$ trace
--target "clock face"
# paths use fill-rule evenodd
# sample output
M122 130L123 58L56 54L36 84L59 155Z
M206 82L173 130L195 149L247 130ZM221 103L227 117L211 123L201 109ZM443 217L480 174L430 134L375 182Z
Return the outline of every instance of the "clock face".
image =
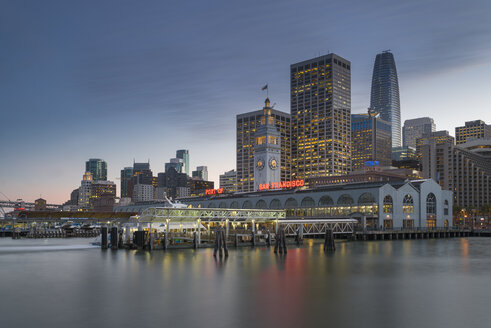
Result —
M274 170L275 169L278 167L278 163L276 159L274 157L270 159L269 162L269 167Z
M256 167L260 170L262 170L264 167L264 160L261 158L259 158L256 163Z

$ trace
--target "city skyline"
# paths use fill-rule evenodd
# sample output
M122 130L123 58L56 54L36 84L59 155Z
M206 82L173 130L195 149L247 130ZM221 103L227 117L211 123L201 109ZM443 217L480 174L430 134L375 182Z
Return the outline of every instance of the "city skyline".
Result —
M453 9L444 10L428 7L428 13L418 13L419 3L389 6L380 13L369 11L372 16L382 18L369 26L381 35L364 34L367 22L356 23L369 4L358 3L352 14L340 7L334 8L337 15L350 20L352 29L336 29L329 33L312 33L308 24L294 23L299 31L287 38L281 36L294 13L306 18L311 11L297 9L293 2L285 2L279 10L275 4L254 4L252 9L226 7L217 9L214 23L207 23L209 16L190 15L205 27L194 45L180 42L167 30L179 22L171 18L169 23L157 23L162 11L151 13L127 4L118 7L111 23L114 29L104 19L112 7L103 6L97 15L89 4L78 8L51 4L41 8L41 15L20 10L13 4L7 5L1 16L2 31L16 31L15 38L7 32L0 32L7 49L0 66L6 74L0 77L1 88L5 93L0 102L5 122L17 122L3 127L0 132L3 158L0 188L11 199L35 200L40 195L51 203L65 202L84 174L84 163L90 158L100 158L108 163L108 180L115 181L124 167L149 158L153 172L163 172L165 163L177 149L190 149L190 167L208 166L211 180L218 182L218 175L235 168L235 115L260 109L266 95L260 91L261 86L268 82L271 102L281 111L289 113L289 65L334 51L352 63L352 114L365 112L369 104L371 72L375 55L389 47L396 57L401 95L401 121L431 115L434 119L438 130L448 130L453 136L455 127L476 119L490 122L488 84L484 82L491 69L490 27L479 23L488 3L483 1L467 3L465 9L457 1ZM94 20L94 29L85 22L80 30L65 21L79 9ZM397 29L383 31L403 11L406 15ZM333 16L333 23L315 22L317 30L328 30L340 20ZM246 38L247 49L230 40L234 32ZM216 35L202 56L196 56L195 50ZM132 18L131 9L139 12L139 19L124 23L120 16ZM224 17L233 32L226 32L216 20ZM161 38L146 36L149 28L163 33ZM424 37L425 28L431 26L441 32ZM280 22L276 27L267 20L268 29L263 29L265 16ZM182 32L186 38L201 29L189 27ZM407 28L413 19L419 19L421 25L414 30ZM463 21L469 23L455 35L454 27ZM181 18L185 7L170 7ZM436 14L441 20L435 27L429 17ZM135 45L129 51L122 45L129 39ZM254 30L246 31L251 21L255 23ZM50 10L67 14L54 17ZM106 32L91 38L95 31ZM235 47L224 47L229 40ZM272 51L254 51L267 47ZM187 85L187 92L178 92ZM135 29L142 22L143 28Z

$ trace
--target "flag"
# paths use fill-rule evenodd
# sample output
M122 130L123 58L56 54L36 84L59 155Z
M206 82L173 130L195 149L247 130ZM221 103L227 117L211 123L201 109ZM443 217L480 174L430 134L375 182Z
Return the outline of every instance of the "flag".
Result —
M267 85L263 86L261 90L263 91L267 89L268 89L268 85L266 84Z

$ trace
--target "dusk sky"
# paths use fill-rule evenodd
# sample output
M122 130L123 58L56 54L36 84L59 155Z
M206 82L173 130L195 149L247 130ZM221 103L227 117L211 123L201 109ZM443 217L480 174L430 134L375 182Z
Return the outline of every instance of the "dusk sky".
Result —
M278 110L289 112L289 66L294 63L333 52L351 61L352 85L352 113L365 112L368 106L373 63L377 53L390 48L395 57L399 78L402 120L425 116L434 118L437 130L448 130L454 136L454 128L470 120L481 119L491 124L491 1L419 0L405 1L213 1L2 1L0 14L0 104L2 125L0 129L1 160L0 190L12 200L20 197L29 202L41 196L51 203L62 203L68 199L72 190L79 187L88 158L102 158L108 162L108 179L119 185L120 170L136 161L149 161L154 174L164 171L164 164L180 149L190 149L191 169L206 164L217 187L219 174L235 168L235 115L262 108L266 95L260 88L267 83L271 100Z

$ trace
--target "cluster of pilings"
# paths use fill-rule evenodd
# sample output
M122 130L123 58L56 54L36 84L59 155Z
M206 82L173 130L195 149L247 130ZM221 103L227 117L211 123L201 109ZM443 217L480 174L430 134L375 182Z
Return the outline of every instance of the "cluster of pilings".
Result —
M217 251L218 251L220 258L221 256L222 258L223 254L227 257L228 256L228 252L225 235L225 231L224 231L223 227L219 227L216 232L216 239L213 256L216 257L217 255Z
M284 227L280 226L277 231L275 244L274 253L287 254L286 239Z
M333 231L330 229L326 229L325 235L324 246L324 251L329 251L327 252L335 251L336 247L335 248L334 236Z

